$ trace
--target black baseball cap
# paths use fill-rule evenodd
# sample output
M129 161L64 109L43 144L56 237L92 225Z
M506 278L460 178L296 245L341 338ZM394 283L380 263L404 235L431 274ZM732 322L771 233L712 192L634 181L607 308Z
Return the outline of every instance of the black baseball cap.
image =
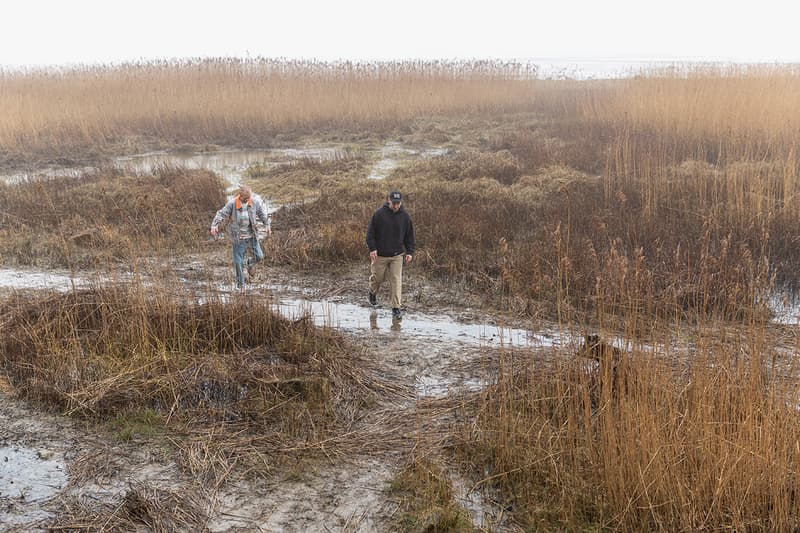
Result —
M390 202L394 203L401 202L402 200L402 195L399 191L394 191L389 193L389 198Z

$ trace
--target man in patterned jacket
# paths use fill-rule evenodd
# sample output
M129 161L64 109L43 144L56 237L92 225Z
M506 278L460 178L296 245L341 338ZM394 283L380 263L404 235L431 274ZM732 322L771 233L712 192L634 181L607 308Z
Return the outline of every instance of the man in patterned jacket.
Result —
M258 198L253 196L251 189L243 184L239 186L238 194L217 212L212 222L210 231L212 236L217 236L219 224L227 220L227 232L232 244L232 254L237 288L244 288L244 268L246 263L249 277L251 280L255 273L255 265L264 258L264 254L259 243L256 223L258 219L266 226L267 235L271 235L271 224L270 217L262 201ZM245 262L246 253L249 247L253 256Z

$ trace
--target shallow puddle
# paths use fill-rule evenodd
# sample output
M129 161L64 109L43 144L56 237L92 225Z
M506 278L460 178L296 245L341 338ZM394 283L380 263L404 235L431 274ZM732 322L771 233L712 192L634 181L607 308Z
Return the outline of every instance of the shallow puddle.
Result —
M61 457L47 450L37 450L21 446L6 446L0 446L0 530L3 525L21 527L48 518L51 514L39 508L37 504L51 498L66 486L68 480L66 466Z
M202 169L215 172L225 179L234 187L241 181L243 173L252 165L261 164L266 166L279 164L302 158L322 159L335 157L342 149L335 147L312 147L308 148L295 148L252 150L237 150L203 153L157 153L143 154L117 158L114 162L119 166L138 172L150 172L161 166L178 166L190 169Z
M384 333L396 338L415 337L426 337L442 341L450 341L482 346L505 347L554 346L562 343L562 334L555 330L535 333L528 330L487 323L473 323L459 322L446 315L412 311L406 313L400 320L394 318L389 308L376 309L361 305L287 296L279 298L275 308L283 316L294 319L308 314L316 325L350 331ZM29 289L65 291L88 286L90 281L65 272L53 271L0 269L0 291ZM268 290L285 291L287 286L268 286ZM221 287L224 293L235 294L235 290L228 287ZM308 290L298 290L299 294L308 293Z
M86 281L81 278L64 271L21 270L5 269L0 269L0 295L4 290L27 289L47 289L61 292L71 290L75 287L85 285Z
M482 346L503 347L553 346L561 343L561 334L556 331L551 331L536 333L523 329L505 327L493 324L476 324L459 322L446 315L410 311L399 320L393 318L390 309L373 309L365 306L327 301L319 301L289 298L281 298L275 308L281 315L291 318L298 318L308 314L316 325L349 331L382 332L398 338L408 337L413 338L426 337L440 341L450 341Z

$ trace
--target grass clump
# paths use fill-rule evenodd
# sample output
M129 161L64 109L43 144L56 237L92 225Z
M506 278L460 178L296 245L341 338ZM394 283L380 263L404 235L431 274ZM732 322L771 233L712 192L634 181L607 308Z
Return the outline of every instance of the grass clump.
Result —
M308 452L353 417L370 389L345 341L335 333L315 328L307 319L292 321L277 316L267 300L222 300L209 295L199 305L166 290L150 292L138 285L100 287L64 294L29 296L15 294L1 306L0 319L5 333L0 343L0 366L19 397L40 406L107 425L122 438L168 435L181 448L184 467L199 475L227 473L235 464L244 463L266 472L286 454ZM329 442L327 452L336 447Z
M164 421L161 415L150 409L146 409L139 411L128 411L117 414L109 420L109 427L119 440L127 442L137 437L154 437L162 434L164 430Z
M368 174L368 162L361 154L344 150L329 158L303 158L296 161L271 167L262 163L251 165L244 173L248 180L262 195L279 204L296 203L321 195L333 190L343 182L351 182Z
M405 467L391 482L391 493L400 499L402 512L397 519L397 531L421 533L472 532L474 528L467 512L454 498L452 482L444 469L428 460L416 460Z
M117 501L106 503L99 503L93 499L74 497L63 498L58 515L47 522L47 528L55 530L78 531L82 530L125 531L145 530L161 533L176 531L205 531L209 519L201 498L196 494L179 493L156 487L144 482L132 482Z

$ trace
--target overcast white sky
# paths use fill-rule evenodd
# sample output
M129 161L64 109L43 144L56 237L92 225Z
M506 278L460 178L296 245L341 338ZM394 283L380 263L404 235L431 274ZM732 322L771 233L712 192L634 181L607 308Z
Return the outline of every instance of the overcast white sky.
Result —
M800 62L800 37L797 30L800 17L800 1L764 0L741 2L734 0L558 0L536 1L484 0L479 2L448 0L334 0L315 2L304 0L219 0L215 2L174 0L5 0L0 8L0 66L42 65L119 62L138 59L217 56L255 56L322 59L541 58L649 60L711 60L753 62Z

